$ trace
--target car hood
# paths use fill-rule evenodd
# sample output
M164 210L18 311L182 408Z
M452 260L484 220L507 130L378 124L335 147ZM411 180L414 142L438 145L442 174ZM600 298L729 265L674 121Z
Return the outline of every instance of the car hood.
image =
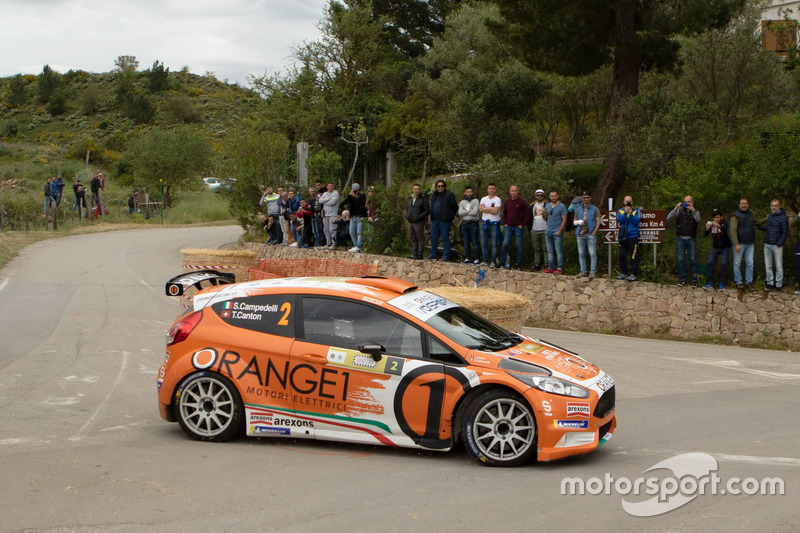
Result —
M555 374L577 381L591 380L599 376L602 372L597 366L587 361L574 353L541 340L523 336L523 342L513 347L495 352L489 352L473 350L467 356L471 363L478 366L491 367L497 367L503 359L511 358L549 369Z

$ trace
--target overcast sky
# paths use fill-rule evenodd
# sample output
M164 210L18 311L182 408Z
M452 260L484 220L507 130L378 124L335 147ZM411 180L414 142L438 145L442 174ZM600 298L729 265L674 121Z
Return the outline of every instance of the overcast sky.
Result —
M107 72L115 69L114 60L121 55L133 55L139 60L139 70L149 69L157 59L173 72L186 66L195 74L214 73L219 80L246 85L247 74L262 75L266 71L283 71L289 65L292 47L320 37L317 27L329 0L0 0L0 77L22 74L40 74L45 63L62 74L71 69L92 72Z

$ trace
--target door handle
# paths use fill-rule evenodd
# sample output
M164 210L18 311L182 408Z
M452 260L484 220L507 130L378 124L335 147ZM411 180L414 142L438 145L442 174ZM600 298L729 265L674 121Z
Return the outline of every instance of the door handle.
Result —
M310 363L322 365L327 364L328 360L326 355L320 355L316 354L304 353L299 357L303 360Z

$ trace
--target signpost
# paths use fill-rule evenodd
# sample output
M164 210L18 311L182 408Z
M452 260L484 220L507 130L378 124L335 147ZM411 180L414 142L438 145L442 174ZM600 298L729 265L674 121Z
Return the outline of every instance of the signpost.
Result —
M661 243L661 233L666 227L666 210L651 210L649 211L641 210L641 216L639 228L639 244L653 244L653 264L656 265L656 256L657 250L656 245ZM601 225L599 231L602 235L602 242L611 245L617 243L618 228L616 216L618 211L611 210L605 211L601 211ZM611 272L611 259L612 255L609 248L609 276Z

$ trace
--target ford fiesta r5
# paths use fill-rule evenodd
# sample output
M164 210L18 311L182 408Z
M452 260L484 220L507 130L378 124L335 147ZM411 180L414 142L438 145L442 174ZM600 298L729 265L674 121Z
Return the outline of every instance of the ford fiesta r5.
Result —
M166 356L157 380L160 411L163 419L177 422L190 437L200 440L223 441L242 435L319 439L447 451L462 441L469 453L490 466L515 466L533 458L544 461L590 452L611 438L616 426L614 381L607 373L571 352L548 343L505 330L456 304L399 279L383 277L341 278L288 278L234 283L231 276L210 270L176 276L166 284L167 295L182 296L191 287L201 288L192 298L191 308L168 329Z

